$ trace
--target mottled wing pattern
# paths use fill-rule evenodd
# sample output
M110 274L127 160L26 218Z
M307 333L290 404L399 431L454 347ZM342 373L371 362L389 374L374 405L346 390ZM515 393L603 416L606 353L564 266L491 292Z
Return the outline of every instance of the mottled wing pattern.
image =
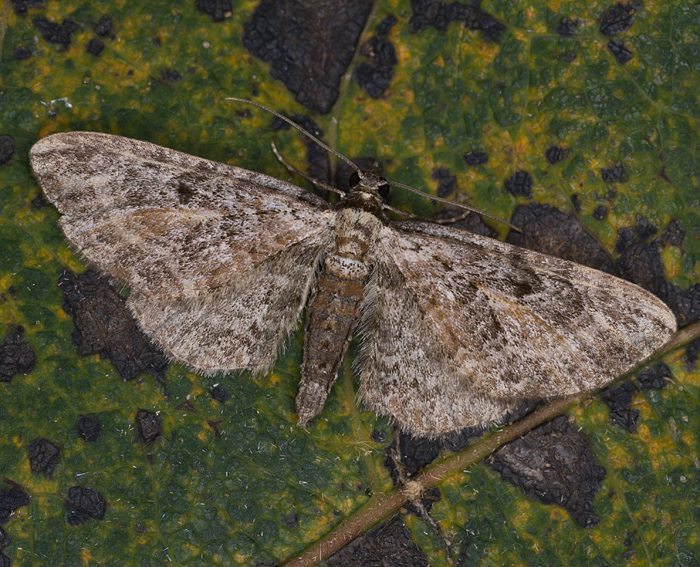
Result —
M202 372L247 368L260 372L272 365L289 331L296 325L313 282L319 258L330 242L335 215L322 200L297 187L268 176L189 155L141 141L98 133L74 132L44 137L31 150L32 168L47 197L62 214L60 224L69 242L91 263L132 289L128 303L140 324L169 355Z
M660 300L637 286L593 269L452 228L414 222L385 227L378 241L374 275L368 287L361 328L363 336L360 397L378 413L394 415L399 423L411 431L431 435L494 420L522 399L560 397L603 386L664 344L675 329L675 317ZM420 403L433 398L435 412L420 412Z
M325 201L291 184L251 171L207 160L138 140L91 132L70 132L46 137L33 146L31 153L32 168L46 195L62 215L59 222L67 238L85 258L110 275L147 295L189 297L231 284L233 277L252 269L271 256L301 242L318 239L333 223L334 215Z
M256 373L264 373L274 364L290 331L296 327L313 284L321 256L330 243L330 238L305 241L288 248L282 253L270 257L249 271L233 277L230 285L185 301L163 299L132 292L127 303L145 331L160 342L167 352L177 360L203 373L210 374L222 370L246 368Z

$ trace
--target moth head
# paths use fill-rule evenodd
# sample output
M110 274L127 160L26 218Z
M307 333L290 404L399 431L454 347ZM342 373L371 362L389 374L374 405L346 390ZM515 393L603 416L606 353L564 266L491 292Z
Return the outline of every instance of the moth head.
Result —
M364 193L379 197L383 202L388 198L390 191L390 185L388 181L382 177L373 173L356 170L349 176L349 182L351 193Z

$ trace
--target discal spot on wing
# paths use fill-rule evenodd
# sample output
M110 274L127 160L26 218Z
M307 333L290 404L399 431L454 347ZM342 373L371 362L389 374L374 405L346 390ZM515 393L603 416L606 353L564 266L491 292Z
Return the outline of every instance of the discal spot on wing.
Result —
M177 188L178 201L180 205L188 205L196 193L196 190L190 185L184 181L180 181Z

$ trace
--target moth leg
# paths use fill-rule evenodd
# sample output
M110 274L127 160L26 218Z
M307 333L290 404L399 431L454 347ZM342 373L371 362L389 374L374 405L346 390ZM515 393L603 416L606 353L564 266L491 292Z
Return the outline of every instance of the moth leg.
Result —
M313 184L317 187L338 194L343 197L347 195L345 192L337 188L327 184L308 175L295 167L285 160L278 150L274 142L271 142L271 147L274 154L277 159L291 174L299 176Z
M429 493L423 493L423 487L420 483L413 481L402 459L401 440L401 433L395 428L393 434L393 441L389 449L389 457L393 465L396 476L396 485L402 490L412 506L414 510L442 541L445 549L454 562L457 559L453 542L445 534L439 524L431 515L429 509L424 502L434 501L435 498Z
M391 206L386 203L382 205L382 209L387 210L404 217L404 220L420 219L421 217L414 216L412 214L397 208Z

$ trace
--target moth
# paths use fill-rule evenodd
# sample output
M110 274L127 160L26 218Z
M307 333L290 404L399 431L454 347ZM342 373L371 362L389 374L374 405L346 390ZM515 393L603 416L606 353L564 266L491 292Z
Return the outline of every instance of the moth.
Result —
M600 388L662 346L677 328L674 315L658 298L637 286L606 273L458 229L415 220L391 221L385 213L386 180L356 167L350 192L334 205L293 184L260 173L192 156L147 142L94 132L68 132L45 137L31 148L31 167L45 194L62 215L58 221L68 241L90 263L130 289L127 305L142 328L171 358L205 375L245 369L259 375L268 371L284 349L288 336L306 312L303 365L296 403L299 424L305 425L322 411L353 332L360 336L358 397L369 409L390 417L405 430L419 436L436 436L464 427L491 423L528 399L560 397Z

